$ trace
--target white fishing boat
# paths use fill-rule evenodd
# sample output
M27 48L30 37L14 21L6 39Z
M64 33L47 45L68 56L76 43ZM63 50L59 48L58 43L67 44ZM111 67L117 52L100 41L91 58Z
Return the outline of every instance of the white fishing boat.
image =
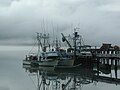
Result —
M25 60L23 60L23 64L37 66L51 67L60 66L73 66L74 62L74 60L70 57L69 56L66 52L65 50L61 49L60 48L58 44L58 39L55 40L55 44L54 49L50 50L51 49L47 50L47 47L50 48L50 43L48 41L49 37L48 35L50 34L41 34L37 33L38 47L38 49L37 54L31 54L27 55Z
M75 61L66 54L68 53L63 52L65 53L58 51L51 51L42 53L41 54L39 57L39 60L38 57L34 55L29 55L31 56L26 57L26 60L23 60L23 64L30 65L30 64L33 65L45 66L49 67L62 66L73 66L74 62Z
M49 67L47 66L51 67L56 66L58 64L59 58L58 60L58 55L54 52L45 52L47 53L43 53L45 54L38 57L40 58L38 60L37 56L32 56L32 55L27 57L27 59L25 60L23 60L23 64L30 65L32 65L35 66L33 65L38 66L45 66ZM51 54L51 55L50 56L50 54ZM49 56L48 57L48 55L49 55Z
M59 56L58 56L57 52L52 51L50 52L51 51L46 51L46 47L50 46L49 45L48 41L49 37L49 34L41 34L37 33L38 46L38 50L37 54L33 55L34 54L30 55L32 54L26 56L26 58L27 59L23 60L23 64L29 64L35 66L48 66L46 67L50 66L48 67L53 67L57 65L59 60ZM40 50L41 47L42 50ZM47 46L46 44L47 41ZM43 40L43 44L42 42Z

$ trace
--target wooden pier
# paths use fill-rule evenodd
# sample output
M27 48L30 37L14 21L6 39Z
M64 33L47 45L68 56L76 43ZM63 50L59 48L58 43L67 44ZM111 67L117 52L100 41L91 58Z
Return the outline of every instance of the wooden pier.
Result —
M107 54L97 53L96 56L98 58L111 58L116 59L120 59L120 54Z

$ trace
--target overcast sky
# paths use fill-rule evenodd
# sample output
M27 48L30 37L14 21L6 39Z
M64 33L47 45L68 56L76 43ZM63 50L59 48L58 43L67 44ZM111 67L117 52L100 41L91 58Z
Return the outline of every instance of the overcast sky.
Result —
M0 44L10 44L19 43L17 44L24 43L30 43L35 37L35 32L43 32L43 28L44 26L46 32L53 32L53 28L55 33L60 35L60 32L64 32L67 36L68 33L72 33L72 29L75 27L80 27L79 33L84 36L83 37L86 43L92 45L100 45L103 43L110 43L120 45L120 39L119 41L120 35L120 0L0 0Z

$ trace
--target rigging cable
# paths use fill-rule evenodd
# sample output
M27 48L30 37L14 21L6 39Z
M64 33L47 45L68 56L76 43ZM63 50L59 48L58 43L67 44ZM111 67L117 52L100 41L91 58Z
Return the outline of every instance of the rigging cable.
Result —
M36 45L37 43L35 39L35 42L33 46L29 52L28 55L30 54Z

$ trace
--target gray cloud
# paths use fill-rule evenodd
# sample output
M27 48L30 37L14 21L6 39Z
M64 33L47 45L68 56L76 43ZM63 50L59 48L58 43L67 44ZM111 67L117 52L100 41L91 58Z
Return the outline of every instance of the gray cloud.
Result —
M0 6L5 7L6 6L10 6L13 1L19 1L17 0L0 0Z
M0 87L0 90L11 90L9 88L5 87Z
M15 42L20 40L21 42L19 43L32 40L32 38L35 38L35 32L43 32L43 27L45 27L46 32L53 32L53 30L58 33L63 32L67 34L69 34L66 32L72 32L72 30L71 29L77 26L80 27L80 32L83 36L85 38L85 42L89 44L95 45L99 45L103 42L113 43L118 44L120 44L118 39L120 31L119 32L120 24L120 1L118 0L68 0L18 0L5 0L3 3L2 0L1 0L0 9L0 43L11 42ZM9 3L9 6L6 6L2 7L2 5L7 4Z

